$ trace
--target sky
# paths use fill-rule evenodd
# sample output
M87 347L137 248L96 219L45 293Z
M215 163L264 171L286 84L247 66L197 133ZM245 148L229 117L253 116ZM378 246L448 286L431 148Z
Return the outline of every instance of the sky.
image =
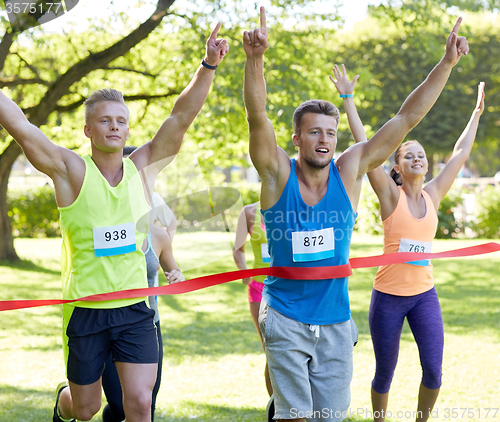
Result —
M77 17L76 23L81 22L81 30L86 30L88 23L88 19L97 16L101 16L110 12L105 0L81 0L74 8L64 15L50 22L45 23L43 27L46 32L61 32L61 28L68 27L75 28L75 17ZM349 29L356 21L365 20L367 13L367 6L370 4L377 4L381 1L373 0L345 0L343 5L340 9L341 16L345 18L345 26ZM152 13L152 7L146 7L138 8L133 6L137 5L137 0L120 0L120 10L125 11L132 11L135 18L139 20L144 20ZM322 5L322 11L328 8L329 1L325 0L325 9ZM257 2L265 6L267 1ZM183 0L178 0L179 5Z
M345 0L343 6L339 9L340 15L344 17L345 21L345 25L346 29L350 28L355 22L364 20L367 16L367 11L368 5L380 4L380 1L370 0Z

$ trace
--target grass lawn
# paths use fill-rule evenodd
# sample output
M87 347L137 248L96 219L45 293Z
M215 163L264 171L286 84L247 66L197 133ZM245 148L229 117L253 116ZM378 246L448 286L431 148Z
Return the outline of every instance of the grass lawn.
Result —
M159 298L164 347L163 375L155 421L184 422L188 420L254 422L263 421L267 397L263 376L265 359L249 313L245 287L238 281L179 296L163 296ZM437 421L478 421L500 419L500 253L477 257L433 261L436 286L441 302L445 327L445 348L443 384L434 415ZM0 313L0 422L15 421L51 421L55 386L65 377L61 343L61 308L56 306ZM3 299L25 299L60 298L59 239L16 239L17 252L27 261L13 265L0 264L0 283ZM375 269L355 270L350 282L351 307L360 332L360 340L354 351L354 372L351 408L353 420L369 420L367 414L371 407L369 392L374 370L374 360L367 319L371 290ZM175 254L187 278L236 269L230 255L229 240L225 234L204 233L180 234L174 240ZM402 337L398 368L392 385L389 409L393 414L392 421L415 420L410 415L416 407L416 400L421 374L417 348L406 325ZM382 238L357 235L353 241L352 256L380 255ZM484 243L476 240L453 240L434 242L434 252Z

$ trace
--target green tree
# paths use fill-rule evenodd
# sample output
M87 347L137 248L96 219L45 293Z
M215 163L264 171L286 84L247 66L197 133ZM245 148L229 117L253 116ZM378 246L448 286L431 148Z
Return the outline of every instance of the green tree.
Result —
M79 39L73 34L56 37L44 37L40 30L28 30L21 34L14 32L4 17L1 22L5 32L0 44L0 87L10 87L12 96L20 105L31 122L38 126L45 125L53 113L73 110L82 104L86 92L80 90L87 84L83 80L94 71L102 70L101 76L108 80L108 75L113 72L137 72L141 70L126 67L120 70L110 66L112 62L126 54L159 27L163 19L168 15L174 0L158 0L154 11L151 16L135 28L111 35L106 33L110 26L96 23L92 30ZM7 203L7 185L12 165L21 152L20 147L3 131L0 140L1 153L0 158L0 259L19 259L14 249Z
M334 30L315 27L307 27L296 29L289 28L277 21L270 26L270 38L271 46L266 54L265 73L267 88L267 113L274 126L278 144L292 155L295 151L292 141L292 119L295 108L304 101L314 98L328 99L340 106L342 102L328 76L331 72L336 59L332 46L337 43ZM241 43L243 31L254 28L257 23L255 18L253 22L244 27L234 26L223 35L230 40L231 49L238 52L227 56L223 65L216 71L220 73L214 83L214 94L207 99L207 103L193 125L193 129L183 149L191 148L200 158L200 164L208 178L215 174L210 170L215 167L226 168L232 165L248 166L247 158L248 148L248 126L242 96L245 57ZM342 140L339 147L344 149L352 141L347 126L347 121L343 118L341 130ZM376 99L377 90L366 86L359 90L359 98ZM186 50L195 45L194 40L190 39L186 30Z
M394 116L407 95L420 84L442 56L445 41L451 27L448 18L443 19L441 24L430 23L427 27L406 28L403 32L396 24L389 25L378 20L370 19L344 36L346 41L339 45L336 51L339 61L345 62L349 69L361 69L370 76L360 79L359 86L363 88L367 86L376 87L381 95L374 101L365 100L359 109L360 117L364 123L377 130L390 118ZM495 29L498 25L498 17L480 15L468 20L468 24L463 26L463 32L470 39L471 53L467 56L463 57L452 73L448 82L436 104L421 123L410 132L407 139L416 139L423 143L430 159L443 157L451 152L454 144L467 124L474 107L477 96L477 86L480 81L486 82L486 96L487 112L483 114L478 132L476 145L471 155L471 162L480 158L478 153L486 148L493 149L493 145L498 145L498 130L500 95L498 59L500 52L500 37Z
M377 5L368 6L371 14L381 19L389 20L396 24L401 28L408 28L425 27L430 23L440 23L443 14L449 11L471 11L475 12L484 11L498 11L500 4L500 0L396 0L383 0Z
M110 85L122 90L127 101L136 101L131 105L133 134L138 135L130 140L132 144L140 145L150 138L165 116L165 111L170 109L175 97L188 82L202 57L207 32L217 11L224 10L225 28L241 29L241 22L246 22L255 12L248 9L248 4L238 0L228 3L217 0L201 0L174 4L175 0L138 1L138 5L156 5L150 16L142 22L138 22L130 10L106 19L94 20L83 34L71 30L60 35L45 35L42 27L14 34L5 18L0 23L5 32L0 44L0 88L8 87L12 98L19 104L31 122L40 127L57 143L84 153L88 152L88 144L81 134L82 111L80 106L91 90ZM224 164L241 155L239 151L243 139L244 115L241 106L241 89L232 83L239 78L239 73L225 65L220 67L215 90L221 90L202 113L202 118L191 131L192 141L185 146L200 150L198 143L207 142L203 155L215 156L211 137L228 148L211 160L202 160L206 166ZM3 131L0 135L0 259L17 259L7 212L7 186L12 164L21 153L19 146ZM318 14L309 0L274 0L276 20L300 16L303 25L318 19L337 19L336 15ZM234 39L233 50L237 51L241 32ZM232 135L233 119L236 115L234 127L237 137ZM77 13L77 6L71 13ZM239 60L235 54L235 64Z

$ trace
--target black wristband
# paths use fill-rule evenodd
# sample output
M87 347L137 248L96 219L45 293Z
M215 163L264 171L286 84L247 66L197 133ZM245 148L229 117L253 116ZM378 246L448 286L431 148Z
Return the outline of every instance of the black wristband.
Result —
M203 66L208 69L213 70L214 70L219 66L217 65L213 66L206 63L204 59L202 59L201 64Z

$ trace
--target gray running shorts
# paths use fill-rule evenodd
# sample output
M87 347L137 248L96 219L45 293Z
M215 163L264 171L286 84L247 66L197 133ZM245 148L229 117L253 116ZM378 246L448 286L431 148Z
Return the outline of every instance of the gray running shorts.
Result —
M320 326L305 324L289 318L270 307L262 300L260 310L259 323L263 336L268 366L269 366L275 401L275 419L290 419L305 418L308 422L317 421L341 421L345 419L350 402L350 383L352 378L353 366L352 354L353 346L357 341L357 329L353 320L340 323Z

